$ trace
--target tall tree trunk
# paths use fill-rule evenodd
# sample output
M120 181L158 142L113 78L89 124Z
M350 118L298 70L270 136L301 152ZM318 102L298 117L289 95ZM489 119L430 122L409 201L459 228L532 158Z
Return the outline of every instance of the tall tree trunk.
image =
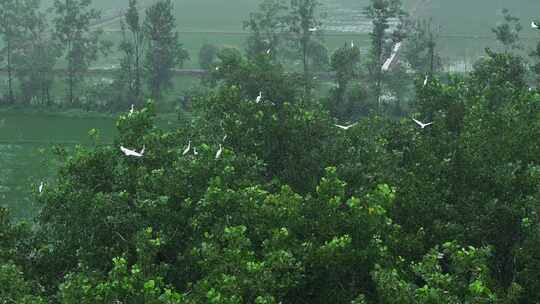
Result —
M140 103L140 83L141 79L140 70L140 63L139 42L137 38L135 41L135 89L136 103Z
M8 103L13 104L14 102L14 98L12 80L12 71L11 52L11 41L8 37L7 42L7 60L8 80Z
M382 73L381 69L382 63L381 64L382 54L382 36L379 36L378 41L377 49L377 53L376 80L376 86L375 90L377 101L377 111L379 115L382 115L382 108L380 99L381 95L381 91Z
M73 93L74 89L73 90L74 84L74 73L71 61L71 58L70 61L70 65L68 70L69 76L69 100L71 105L73 105L74 99Z
M304 80L304 88L305 92L304 94L305 96L304 101L305 103L308 99L309 101L310 91L310 83L309 72L308 51L308 42L304 40L303 45L303 60Z
M434 73L434 67L435 69L434 62L434 55L435 57L434 50L435 45L434 40L434 38L432 33L430 33L429 49L430 55L430 75L428 76L432 77Z

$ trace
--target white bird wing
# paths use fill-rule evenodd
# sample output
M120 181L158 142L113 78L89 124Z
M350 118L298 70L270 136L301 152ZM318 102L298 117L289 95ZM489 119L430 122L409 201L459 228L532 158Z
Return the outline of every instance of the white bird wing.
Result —
M143 147L140 152L139 154L142 156L144 154L145 150L145 146L143 144Z
M133 150L128 149L122 146L120 148L125 155L128 156L132 156L141 157L142 155L142 154Z
M391 61L392 58L388 58L384 63L381 69L383 71L387 71L389 68Z
M186 155L189 151L191 147L191 140L190 142L189 140L188 145L184 150L182 154L182 155Z
M218 159L222 153L223 149L221 145L220 146L220 147L215 156L215 159Z
M334 125L344 130L347 130L357 124L357 122L354 123L346 126L345 126L337 124Z
M411 119L417 124L423 128L424 124L421 122L413 118Z
M256 103L259 103L262 97L262 92L260 92L256 99Z
M128 149L122 146L120 146L121 151L127 156L132 154L134 151Z
M433 124L433 122L429 122L429 123L424 124L424 127L428 126Z
M391 56L386 60L381 69L383 70L381 71L386 71L389 69L390 65L393 61L401 45L401 42L399 42L394 45Z

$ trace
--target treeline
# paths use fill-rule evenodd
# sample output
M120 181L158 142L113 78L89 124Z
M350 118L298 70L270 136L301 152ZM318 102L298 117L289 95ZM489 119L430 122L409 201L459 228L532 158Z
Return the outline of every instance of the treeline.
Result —
M174 86L173 68L181 67L190 56L179 40L172 1L159 0L145 10L144 17L140 15L137 0L131 0L121 19L121 39L117 45L103 39L103 31L94 27L100 19L100 12L90 8L91 2L79 0L55 1L47 16L40 9L39 0L6 0L1 3L0 37L4 44L0 53L3 57L7 74L7 86L1 100L3 104L66 106L105 111L123 110L133 104L140 106L146 98L151 98L159 103L168 102L186 109L193 98L207 93L218 84L234 82L248 89L249 97L256 97L262 90L270 100L293 100L292 94L311 104L319 103L341 120L353 120L358 117L372 114L401 116L411 111L415 99L414 80L419 77L447 76L442 74L443 61L437 50L438 30L430 20L415 20L406 14L400 1L372 1L363 11L372 23L369 48L365 54L360 52L358 42L346 41L343 46L330 53L324 43L324 24L326 16L320 13L321 3L314 0L265 0L243 25L249 33L244 49L207 44L202 46L197 56L200 67L208 71L208 75L202 77L202 87L184 88L182 96L169 96L170 89ZM505 52L521 49L519 34L522 29L518 19L504 9L502 22L491 30ZM111 81L85 81L89 67L101 56L110 55L114 50L120 54L120 64ZM290 88L285 96L272 95L272 85L265 79L253 80L249 75L250 65L268 70L268 76L279 70L285 71L286 78L277 82ZM537 74L538 50L531 52L532 63L526 79L530 85L535 81L532 75ZM328 82L316 78L319 72L334 74L335 84L327 91ZM54 85L66 89L63 98L55 98L52 94ZM61 82L54 79L54 67L61 67L65 74ZM301 91L293 92L296 85L301 86Z
M50 16L41 10L39 0L8 0L0 2L0 34L3 44L1 52L7 74L7 87L1 102L7 105L13 104L79 107L107 111L124 108L130 104L142 105L146 87L150 97L160 100L165 89L171 87L172 69L181 65L190 57L179 42L173 10L173 2L169 0L160 0L145 10L144 19L139 14L137 0L131 0L122 21L122 39L118 45L103 39L103 31L92 25L100 20L100 12L91 8L91 1L79 0L54 1L53 6L47 10ZM100 56L106 56L112 52L115 47L123 56L113 82L100 82L90 85L84 85L85 75L91 65L97 61ZM65 96L59 101L52 94L55 81L53 70L59 66L64 67L65 73L62 85L65 87Z
M131 0L121 22L122 38L117 45L103 39L103 32L94 26L100 19L100 12L90 8L91 1L75 0L55 1L47 15L40 10L39 0L5 0L0 5L5 23L0 24L0 37L5 44L1 52L4 56L7 85L1 101L6 105L12 104L80 107L105 111L124 109L131 104L140 105L147 96L161 103L163 96L173 85L172 69L181 66L190 56L179 41L174 18L172 2L161 0L145 10L145 18L140 17L137 0ZM416 73L435 73L441 70L441 61L436 51L436 36L430 23L411 20L403 10L399 1L375 1L365 9L366 16L372 20L371 45L367 54L360 54L359 45L350 40L331 54L324 43L324 26L325 15L320 13L322 3L315 1L265 0L243 25L250 34L243 50L235 48L221 48L213 44L204 45L198 53L199 65L213 74L202 78L205 86L194 91L189 88L180 100L185 104L199 93L215 86L224 76L217 66L262 61L270 63L269 69L286 67L289 79L302 86L301 98L306 101L320 95L322 83L315 75L321 71L335 74L336 83L327 96L316 99L326 104L333 114L348 119L371 112L397 114L406 112L408 102L414 93L412 83ZM87 69L101 57L109 55L115 50L121 54L120 66L112 81L97 81L85 83ZM391 72L381 70L381 66L390 55L393 46L402 41L407 41L403 51L405 60L392 62ZM55 80L53 70L59 67L66 72L62 80ZM52 95L54 86L66 88L62 97ZM180 96L172 96L176 103Z

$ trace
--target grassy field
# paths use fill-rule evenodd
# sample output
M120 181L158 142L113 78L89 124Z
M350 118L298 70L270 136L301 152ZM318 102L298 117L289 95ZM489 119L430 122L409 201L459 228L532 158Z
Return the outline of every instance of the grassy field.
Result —
M483 54L485 47L497 48L498 46L490 29L502 21L502 8L508 8L512 14L520 18L523 28L521 35L524 48L523 54L528 54L540 38L538 34L529 27L530 20L536 17L535 13L540 11L540 1L528 0L505 1L501 0L456 0L452 1L442 0L403 0L404 7L412 15L418 18L431 18L436 25L440 26L439 49L448 64L458 61L472 62ZM248 19L250 12L256 11L260 0L180 0L175 3L175 14L181 39L191 56L191 60L186 63L186 68L198 68L197 54L203 43L210 43L220 46L231 46L243 49L247 34L243 34L242 21ZM346 41L355 40L364 50L369 46L367 33L370 29L370 23L363 15L362 10L370 0L324 0L322 11L328 14L325 24L327 31L326 43L330 53ZM105 10L127 1L119 1L112 3L100 0L96 0L95 5ZM114 30L119 28L119 22L107 24L106 29ZM112 55L110 60L103 59L105 63L114 62L116 56ZM111 33L109 39L117 41L118 36Z
M523 54L528 54L540 38L529 26L530 20L537 17L536 13L540 11L540 0L517 0L513 1L503 0L403 0L405 9L414 16L420 18L432 18L433 22L441 28L439 43L439 49L448 64L458 61L472 62L484 52L485 47L497 48L491 28L502 20L502 8L509 8L512 14L520 18L524 29L521 34L524 47ZM210 43L223 47L230 46L243 49L247 35L242 29L242 22L248 19L251 12L257 11L260 0L174 0L175 14L181 41L191 55L191 59L186 63L185 68L198 68L198 51L203 44ZM327 31L326 43L330 53L346 41L355 40L364 50L369 46L367 33L370 29L370 23L363 15L362 10L370 0L325 0L321 10L328 14L325 24ZM127 6L128 0L93 0L93 6L102 10L105 16L113 14L114 9ZM96 66L109 66L119 61L119 54L114 52L96 62ZM104 25L104 30L115 31L120 29L119 19ZM119 33L111 32L106 34L106 39L116 42L120 39ZM145 6L157 0L140 0L141 6ZM43 7L49 7L54 0L43 0Z

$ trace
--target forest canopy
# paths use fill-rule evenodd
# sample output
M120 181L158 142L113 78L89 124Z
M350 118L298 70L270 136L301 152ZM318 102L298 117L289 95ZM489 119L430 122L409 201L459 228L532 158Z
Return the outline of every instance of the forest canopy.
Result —
M207 89L192 95L190 109L179 109L178 127L164 128L155 124L163 91L170 86L170 69L187 58L173 30L163 41L156 38L157 18L172 19L165 11L171 2L165 0L141 23L133 9L126 30L132 33L123 41L124 65L130 68L123 104L134 105L117 116L117 135L112 143L102 142L96 129L89 132L93 144L51 148L60 166L54 178L42 184L32 193L41 210L32 221L12 221L6 208L0 208L0 303L181 303L194 304L363 303L540 303L540 91L529 86L532 70L524 57L511 51L514 40L506 37L505 26L495 31L505 47L500 50L486 49L485 57L478 60L470 73L442 73L426 23L415 23L417 44L403 45L412 72L407 72L403 58L386 72L381 68L397 42L406 40L401 27L389 32L386 17L405 18L399 0L373 0L366 11L374 21L370 53L365 55L350 41L331 55L327 63L334 72L336 85L327 96L318 96L313 71L324 65L315 28L321 26L315 0L290 1L290 8L279 6L286 1L265 1L260 10L273 22L263 22L256 13L245 24L251 34L247 52L205 46L200 59L209 72L201 79ZM411 94L382 102L383 95L408 86ZM290 72L281 51L304 65L300 71ZM150 47L137 65L137 44ZM287 41L265 26L296 35ZM77 50L66 40L65 57ZM95 52L109 48L95 40ZM76 91L77 70L72 70L71 80ZM75 91L68 89L68 99L75 100ZM140 35L141 27L155 36ZM155 39L148 45L138 39ZM425 53L411 52L413 46Z

